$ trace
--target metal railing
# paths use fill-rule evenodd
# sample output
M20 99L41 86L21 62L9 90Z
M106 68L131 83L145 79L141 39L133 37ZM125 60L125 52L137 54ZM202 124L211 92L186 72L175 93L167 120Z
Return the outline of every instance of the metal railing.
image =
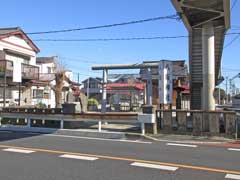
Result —
M22 79L39 79L39 67L27 64L22 63ZM13 75L13 62L11 61L2 59L1 61L0 59L0 76L4 76L5 73L7 77L12 77Z
M13 62L12 61L4 60L0 60L0 76L3 76L5 72L6 76L12 76L13 74Z
M22 62L22 78L25 79L39 79L39 68L35 66L27 64L23 64Z

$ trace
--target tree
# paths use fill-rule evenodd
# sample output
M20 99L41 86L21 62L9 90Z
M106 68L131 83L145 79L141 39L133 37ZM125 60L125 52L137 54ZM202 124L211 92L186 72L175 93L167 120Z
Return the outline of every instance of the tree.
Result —
M217 103L218 102L218 104L222 104L220 103L222 101L226 99L226 94L224 90L220 88L215 88L214 93L214 97ZM220 102L217 101L219 101L219 91L220 93Z
M59 61L56 57L55 59L55 63L54 61L55 67L54 73L55 77L55 85L52 85L51 87L53 90L55 94L55 105L56 103L55 107L57 108L61 108L62 106L62 92L64 85L64 81L69 78L66 77L66 68L62 61Z

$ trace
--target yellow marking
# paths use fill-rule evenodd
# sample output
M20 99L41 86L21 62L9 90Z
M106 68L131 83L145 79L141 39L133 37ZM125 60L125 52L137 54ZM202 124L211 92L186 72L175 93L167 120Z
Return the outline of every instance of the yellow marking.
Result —
M213 172L231 174L236 174L240 175L240 171L235 171L222 169L212 168L200 166L196 166L180 164L163 162L137 159L121 157L111 156L100 155L90 154L81 153L62 151L52 150L46 149L32 148L20 147L5 145L0 145L0 148L11 148L28 150L41 152L57 154L68 154L73 155L86 156L100 158L105 159L116 160L134 162L147 163L159 165L174 166L182 168L199 170Z

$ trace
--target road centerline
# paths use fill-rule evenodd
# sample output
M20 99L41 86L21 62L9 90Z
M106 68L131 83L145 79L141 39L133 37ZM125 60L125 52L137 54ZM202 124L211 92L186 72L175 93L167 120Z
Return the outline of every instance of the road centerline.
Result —
M135 163L131 163L131 167L132 166L142 167L149 168L164 170L171 171L175 171L179 168L177 167L171 166L159 165L146 163L134 162Z

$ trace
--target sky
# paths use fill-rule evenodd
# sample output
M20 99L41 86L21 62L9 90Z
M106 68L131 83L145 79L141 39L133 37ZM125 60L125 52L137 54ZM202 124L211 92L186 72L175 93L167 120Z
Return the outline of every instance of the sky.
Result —
M101 76L101 72L91 71L92 64L110 64L139 63L143 61L167 59L172 60L184 60L188 63L188 38L157 40L121 41L93 42L41 42L33 40L50 38L53 39L70 39L93 38L149 37L156 36L171 36L188 35L187 31L182 22L168 19L125 26L65 33L34 35L29 36L42 51L36 56L58 56L60 60L65 63L67 68L73 71L74 79L77 80L77 73L80 73L80 82L89 76ZM31 32L66 29L102 25L129 21L176 14L176 12L170 0L72 0L8 0L1 2L1 7L0 27L21 27L26 33ZM231 44L231 45L224 49L222 59L222 65L223 75L231 78L240 72L240 37ZM235 0L237 1L231 13L231 20L232 28L227 32L240 32L240 0ZM225 45L232 41L236 36L226 36ZM240 79L235 81L240 88ZM134 73L134 71L122 71L125 73Z

